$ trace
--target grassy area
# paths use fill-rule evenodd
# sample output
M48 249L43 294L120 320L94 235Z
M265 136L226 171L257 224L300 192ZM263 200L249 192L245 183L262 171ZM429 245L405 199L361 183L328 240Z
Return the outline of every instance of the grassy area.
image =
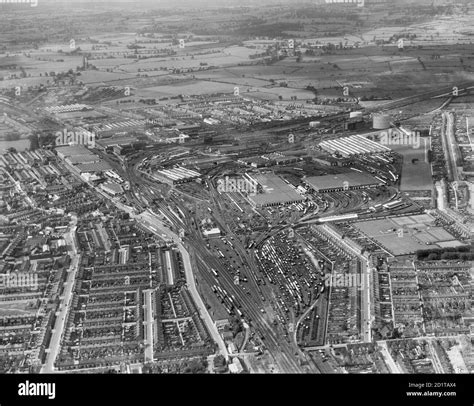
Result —
M433 186L433 182L431 176L431 165L425 161L425 148L423 139L419 139L419 148L413 148L417 145L389 145L393 150L403 156L403 162L401 178L401 185L400 189L403 191L424 190L431 190ZM419 159L414 164L412 161L413 159ZM427 149L429 145L427 140Z

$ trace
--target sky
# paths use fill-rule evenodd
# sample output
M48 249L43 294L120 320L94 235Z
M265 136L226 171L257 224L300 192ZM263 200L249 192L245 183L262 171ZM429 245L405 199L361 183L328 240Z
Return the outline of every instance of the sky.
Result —
M258 5L264 3L284 4L299 3L310 3L312 0L38 0L48 4L53 3L67 4L90 3L100 3L104 5L114 3L138 3L155 6L164 5L166 6L171 5L191 4L196 5L206 5L215 7L220 5L225 6L233 5L237 6L245 4L247 5L251 4ZM315 0L315 2L319 2L322 0Z
M167 8L174 7L179 8L187 6L191 8L220 7L234 7L249 6L274 5L281 5L283 6L292 4L307 5L312 3L317 4L325 3L325 0L36 0L40 3L47 4L58 4L65 5L70 4L81 5L94 3L96 5L110 6L114 5L118 6L122 5L136 7L142 5L143 7L155 9L162 7ZM426 3L434 0L387 0L387 2L399 2L406 3L415 2ZM440 0L444 2L449 0Z

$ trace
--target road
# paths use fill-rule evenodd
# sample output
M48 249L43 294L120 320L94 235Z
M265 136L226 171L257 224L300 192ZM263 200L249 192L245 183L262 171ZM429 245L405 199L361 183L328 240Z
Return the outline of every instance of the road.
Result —
M459 175L457 170L457 166L459 158L459 154L457 142L455 136L455 122L453 114L448 112L444 114L443 119L442 137L447 165L448 173L450 180L455 181L459 181Z
M361 262L361 274L363 283L360 288L361 300L361 332L364 342L372 342L372 326L371 303L371 270L372 270L370 257L365 263L363 259L364 258L360 258Z
M145 363L154 361L154 353L153 349L154 345L154 320L153 315L152 296L153 290L147 290L143 292L145 297L144 312L144 317L145 319L143 323L145 326Z
M72 224L68 233L66 233L64 237L69 248L70 246L69 255L71 258L70 268L68 271L67 279L64 287L62 299L60 302L59 309L56 320L47 354L46 361L41 370L41 373L51 373L55 371L54 363L61 347L61 342L66 324L66 320L73 296L73 290L78 269L79 268L80 258L76 244L75 234L77 229L77 217L72 217Z
M443 370L442 364L439 358L437 351L436 351L432 340L430 340L429 343L429 350L432 356L431 358L433 367L435 370L436 374L441 374L445 373L444 368Z
M384 359L391 373L397 374L402 373L402 372L398 366L395 362L390 354L386 341L378 341L377 343L379 346Z

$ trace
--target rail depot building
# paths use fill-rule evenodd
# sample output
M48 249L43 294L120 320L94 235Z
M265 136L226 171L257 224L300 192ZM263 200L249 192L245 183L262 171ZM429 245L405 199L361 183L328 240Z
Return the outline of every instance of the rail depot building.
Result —
M254 176L255 181L262 187L263 193L254 194L249 196L249 200L254 207L261 207L276 206L297 203L306 199L295 191L297 190L291 186L275 174L266 174L262 175Z
M382 182L367 174L356 172L346 172L348 173L326 175L322 176L311 176L304 179L305 184L314 191L320 193L326 193L336 191L364 189L380 186Z

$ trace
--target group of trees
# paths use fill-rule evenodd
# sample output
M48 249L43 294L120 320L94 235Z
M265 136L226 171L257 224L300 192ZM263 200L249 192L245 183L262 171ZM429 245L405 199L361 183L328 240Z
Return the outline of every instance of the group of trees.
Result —
M470 261L474 260L474 253L470 246L462 246L460 247L452 247L441 249L437 249L423 250L417 251L416 255L418 260L423 261L446 260L453 260Z
M208 364L206 356L201 358L195 358L183 360L177 360L173 364L169 365L168 373L176 373L199 374L206 373ZM151 373L156 374L163 373L163 366L159 364L146 364L143 369L143 373Z

